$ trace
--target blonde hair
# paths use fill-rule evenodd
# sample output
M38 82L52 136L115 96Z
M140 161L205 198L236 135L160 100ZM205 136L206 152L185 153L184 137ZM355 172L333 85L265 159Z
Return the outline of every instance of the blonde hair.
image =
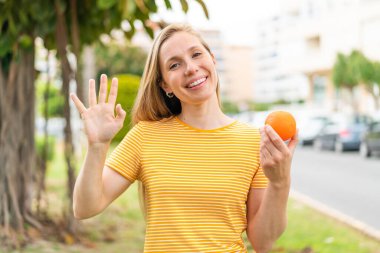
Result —
M160 86L162 79L161 71L159 65L159 55L162 45L177 32L186 32L198 38L206 50L212 55L210 48L200 35L191 26L183 24L172 24L163 29L155 39L151 50L148 56L141 81L137 97L132 110L132 125L136 124L140 121L157 121L177 115L181 113L181 105L180 101L177 97L169 98L166 95L164 91ZM145 188L140 180L138 181L139 201L145 220L147 212L146 209ZM219 91L220 84L218 78L216 91L220 107L221 107Z
M160 86L162 79L161 71L159 65L159 56L160 50L163 44L164 43L177 32L186 32L197 37L205 48L211 55L211 51L209 46L195 30L191 26L183 24L171 24L162 30L159 35L155 39L151 50L148 56L144 70L136 100L132 109L132 124L134 125L141 121L156 121L173 116L177 115L181 113L181 105L180 101L177 97L169 98L166 95L164 91ZM219 78L216 90L219 103L221 107L220 101L219 88L220 90Z

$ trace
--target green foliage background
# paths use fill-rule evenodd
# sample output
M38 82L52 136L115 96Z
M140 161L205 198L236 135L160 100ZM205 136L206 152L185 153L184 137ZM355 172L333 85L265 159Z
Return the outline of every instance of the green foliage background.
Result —
M45 140L44 136L40 135L35 135L35 142L36 150L36 154L42 161L43 152L45 145ZM55 138L52 136L48 136L47 143L49 148L47 150L47 156L46 158L48 162L53 161L55 154L55 150L54 150L56 143Z
M119 143L124 137L130 129L132 127L131 122L131 110L133 106L135 99L137 95L138 89L140 82L140 77L135 75L129 74L122 74L114 76L119 80L118 94L117 97L116 104L120 103L122 107L127 113L123 128L120 130L113 140L114 143ZM110 87L110 83L108 86Z
M114 42L105 45L101 43L96 43L94 48L95 48L96 63L97 75L97 80L99 80L101 74L105 74L108 76L112 76L119 73L129 73L135 75L142 76L147 55L145 51L141 48L128 44L124 45L120 45Z
M337 54L334 66L332 75L334 84L338 88L347 88L351 89L360 84L361 83L365 84L370 91L372 91L374 85L380 85L380 63L376 61L372 61L365 56L362 52L357 50L353 50L349 55L345 55L341 53Z
M63 117L64 98L59 88L52 84L50 84L48 95L48 118L57 117ZM44 117L44 113L46 105L44 99L45 92L47 92L47 84L42 82L37 82L36 96L38 115Z
M239 107L236 105L237 104L230 101L222 101L222 108L224 113L230 114L234 114L239 113Z

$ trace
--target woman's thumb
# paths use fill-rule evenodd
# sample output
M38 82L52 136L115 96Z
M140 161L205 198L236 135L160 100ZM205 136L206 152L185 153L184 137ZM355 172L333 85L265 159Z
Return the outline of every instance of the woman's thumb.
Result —
M122 108L120 104L117 104L116 109L117 114L116 117L119 121L120 120L124 121L126 114L126 113Z

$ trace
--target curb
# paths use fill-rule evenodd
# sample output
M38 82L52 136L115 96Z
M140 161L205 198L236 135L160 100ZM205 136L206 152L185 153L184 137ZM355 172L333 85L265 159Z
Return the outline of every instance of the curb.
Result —
M378 241L380 241L380 231L358 220L343 213L309 197L309 196L305 195L294 190L290 190L290 197L316 210L321 213L331 217L336 220L349 226L369 237Z

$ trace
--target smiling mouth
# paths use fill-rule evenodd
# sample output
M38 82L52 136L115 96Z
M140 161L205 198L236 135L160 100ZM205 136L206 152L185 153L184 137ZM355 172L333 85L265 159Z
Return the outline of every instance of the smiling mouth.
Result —
M198 86L207 80L207 77L202 77L204 78L201 78L194 82L188 85L186 88L193 88Z

